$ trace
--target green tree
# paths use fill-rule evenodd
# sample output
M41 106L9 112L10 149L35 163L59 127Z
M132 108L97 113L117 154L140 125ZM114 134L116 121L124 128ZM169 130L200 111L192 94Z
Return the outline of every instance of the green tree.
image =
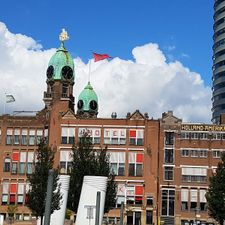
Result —
M80 139L78 143L73 146L72 151L72 165L70 183L68 202L68 207L76 213L78 208L79 200L83 181L83 177L86 175L100 176L104 176L108 177L107 191L106 192L105 207L104 209L106 213L111 209L115 207L116 199L116 187L115 176L111 172L109 160L109 156L107 152L107 148L96 151L93 147L91 139L87 134L83 134L85 135Z
M210 178L210 183L208 191L206 194L206 196L208 207L209 215L213 218L221 225L222 225L225 220L225 154L222 154L221 159L216 170L216 173L211 177Z
M32 211L35 216L41 218L41 225L43 222L43 218L45 210L45 203L47 191L47 185L49 170L53 169L54 159L54 153L55 153L47 144L44 140L41 140L38 146L37 153L36 151L37 160L34 164L34 170L32 174L28 176L28 181L30 184L30 189L28 193L28 201L27 205ZM57 188L58 174L58 170L54 169L53 192L51 210L52 213L56 210L60 209L60 201L62 197L60 193L60 188L61 187Z

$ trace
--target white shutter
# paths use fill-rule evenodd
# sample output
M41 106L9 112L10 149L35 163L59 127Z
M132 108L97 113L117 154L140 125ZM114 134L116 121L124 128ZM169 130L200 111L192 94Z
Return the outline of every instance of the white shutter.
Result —
M119 195L122 196L120 195L124 196L125 194L126 189L125 184L118 184L117 189L117 196Z
M111 134L110 129L104 129L104 137L106 138L110 138Z
M67 160L67 151L60 151L60 161L62 162L66 162Z
M117 204L122 204L120 203L125 202L125 197L124 196L121 196L117 197Z
M129 153L129 163L135 163L136 161L136 153Z
M198 199L197 196L198 191L196 190L190 190L190 201L193 202L197 202Z
M15 129L14 131L14 135L20 135L20 129Z
M73 152L71 151L67 151L67 161L70 162L73 160Z
M203 168L189 167L183 167L182 170L182 175L186 175L201 176L207 176L207 168Z
M75 137L75 128L69 128L69 137Z
M18 186L18 194L24 194L24 183L19 183Z
M32 129L30 130L29 131L29 135L34 136L35 136L35 131L36 130Z
M22 135L26 136L28 134L28 130L26 129L22 129Z
M134 196L135 194L135 187L133 186L127 186L125 191L126 191L127 196Z
M101 129L92 129L92 136L95 137L99 137L97 138L101 137Z
M20 152L20 162L26 162L26 152Z
M12 129L7 129L7 135L12 135L13 131Z
M37 130L37 136L43 136L43 130L39 130L41 129Z
M3 183L3 188L2 193L4 194L8 194L9 190L9 183Z
M61 132L61 136L63 137L67 137L68 135L68 128L64 127L62 127Z
M181 201L186 202L188 202L188 196L189 190L187 189L181 189Z
M142 130L136 130L136 134L137 132L136 137L139 138L143 138L144 136L144 131Z
M34 161L34 152L28 152L28 160L26 160L30 163Z
M206 203L206 199L205 194L206 194L206 190L201 189L200 192L200 202Z
M118 153L116 152L110 152L110 163L117 163L118 161Z
M44 137L47 137L48 135L48 129L45 129L44 132Z
M118 154L119 158L118 156L119 160L119 163L125 163L125 153L123 152L119 152Z

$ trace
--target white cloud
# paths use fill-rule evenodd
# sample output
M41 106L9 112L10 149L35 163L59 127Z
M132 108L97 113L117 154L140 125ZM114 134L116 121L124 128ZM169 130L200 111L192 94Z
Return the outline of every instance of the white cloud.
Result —
M124 60L119 58L115 58L110 61L104 60L95 63L91 61L91 83L99 98L99 117L109 117L113 111L117 112L119 117L125 117L127 112L132 112L139 108L141 112L148 112L150 117L159 118L164 111L173 110L175 115L187 121L196 122L209 122L211 115L211 92L210 87L206 87L199 74L191 71L187 68L177 61L168 63L164 54L159 48L157 44L150 43L143 46L135 47L132 52L134 60ZM55 49L44 50L36 41L31 38L24 35L10 33L4 24L0 22L0 84L1 96L4 96L4 92L13 94L16 99L16 103L7 104L7 111L18 110L40 110L44 106L42 100L43 96L43 92L46 88L46 78L45 74L50 57L54 54ZM74 93L77 99L80 92L87 83L89 66L84 63L80 58L75 58L76 74ZM4 100L1 98L2 113L4 106Z

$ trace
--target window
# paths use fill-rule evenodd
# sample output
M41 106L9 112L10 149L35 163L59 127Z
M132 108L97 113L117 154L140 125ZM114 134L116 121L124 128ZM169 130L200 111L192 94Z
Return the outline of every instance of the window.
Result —
M129 176L143 176L143 153L129 153Z
M61 134L61 143L64 144L73 144L75 141L75 128L62 127Z
M16 198L17 188L17 184L15 184L11 183L10 186L10 194L9 203L11 204L15 204L16 202Z
M33 170L34 156L34 152L28 152L27 157L27 174L32 174Z
M142 205L143 197L143 187L142 185L130 186L128 185L126 188L127 204L134 205Z
M89 128L79 128L79 138L83 137L84 134L88 134L92 140L92 143L95 144L100 144L101 133L101 129L97 128L99 129Z
M193 189L191 189L190 192L190 210L195 211L197 207L198 193L198 191Z
M182 149L181 154L182 157L188 157L189 155L189 150L187 149Z
M164 174L164 180L173 180L173 167L171 167L165 166L164 169L165 173Z
M181 210L184 211L188 210L188 198L189 190L187 189L181 189Z
M20 152L20 157L19 172L21 174L25 174L26 160L26 154L28 153L24 152Z
M185 182L203 182L203 183L207 181L207 168L191 167L183 167L182 170L182 181Z
M17 200L17 204L23 204L24 198L24 183L19 183L18 185Z
M12 157L12 169L11 173L13 174L17 174L18 170L19 155L19 152L13 152Z
M115 144L122 145L126 144L126 129L104 129L104 143L107 144Z
M199 157L203 158L207 158L208 154L208 151L206 150L199 150Z
M153 211L148 211L147 209L146 214L146 224L149 225L153 224Z
M191 150L191 157L198 157L199 155L199 154L198 150Z
M3 171L6 172L10 172L10 171L11 167L10 169L11 165L11 159L9 158L5 158L4 162L4 166Z
M8 204L8 200L9 188L9 184L10 183L6 182L3 181L2 187L3 185L2 194L2 205L4 205Z
M163 189L162 192L162 206L161 215L166 216L174 216L174 208L175 194L175 190L169 189Z
M22 133L21 142L22 145L27 145L28 143L27 134L28 136L28 130L26 129L22 129Z
M174 132L165 132L165 145L173 145L174 143Z
M12 145L12 136L13 130L11 129L7 129L6 143L8 145Z
M124 176L125 174L125 153L123 152L110 152L110 163L112 172L116 175L120 176Z
M61 150L60 153L60 173L65 174L69 173L71 171L72 163L72 151L65 150Z
M118 184L117 187L117 196L116 207L118 208L120 207L122 202L126 203L125 202L125 197L126 193L125 195L126 189L125 184Z
M190 137L190 132L181 132L181 139L189 139Z
M14 132L14 143L15 145L19 145L20 143L20 129L15 129Z
M172 149L167 149L169 148L165 149L165 163L174 163L174 150Z
M147 206L153 207L153 197L151 196L147 196L146 203Z
M212 154L213 152L213 158L220 158L221 156L222 151L220 150L213 150Z
M38 145L43 137L43 130L39 129L37 131L37 145Z
M29 145L35 145L35 130L31 129L33 130L29 130Z
M130 145L134 145L141 146L144 144L144 130L129 130L129 139Z
M206 211L207 209L207 203L205 195L206 194L206 190L204 189L200 189L199 192L199 196L200 200L199 198L200 202L200 211Z

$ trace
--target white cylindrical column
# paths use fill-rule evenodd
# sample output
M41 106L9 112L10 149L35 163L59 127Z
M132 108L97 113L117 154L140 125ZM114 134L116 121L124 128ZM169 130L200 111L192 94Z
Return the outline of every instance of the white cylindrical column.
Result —
M107 177L99 176L84 176L84 178L80 197L77 214L76 221L76 225L95 225L96 206L96 202L97 192L101 193L100 207L99 218L99 224L102 224L102 221L104 213L105 198L107 186Z
M59 177L58 184L62 184L61 185L60 191L62 195L62 198L60 202L60 208L59 210L55 210L51 216L51 220L50 224L53 225L64 225L65 216L67 203L68 195L69 186L70 180L70 176L68 175L59 175Z

